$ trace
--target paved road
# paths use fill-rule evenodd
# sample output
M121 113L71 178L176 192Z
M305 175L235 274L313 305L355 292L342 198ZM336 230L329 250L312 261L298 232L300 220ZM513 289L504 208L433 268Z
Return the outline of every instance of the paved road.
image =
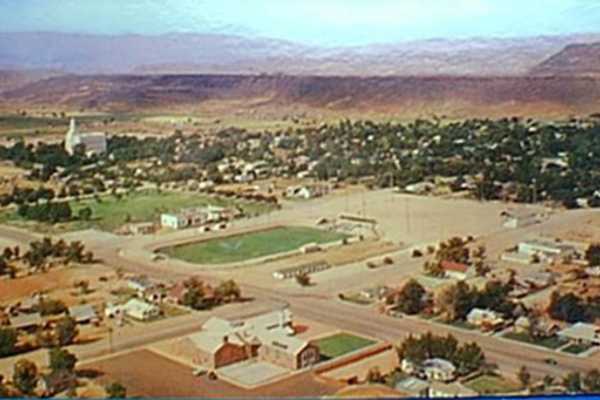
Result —
M12 227L9 227L4 225L0 225L0 238L4 238L17 243L22 246L27 246L30 242L40 239L39 235L34 234L24 230Z
M483 348L489 361L497 363L502 371L515 374L522 365L526 365L532 373L541 377L546 374L561 376L567 371L577 370L586 372L600 364L600 353L584 358L572 356L543 349L539 349L513 341L484 335L478 332L458 329L414 318L406 318L398 319L379 314L372 307L363 307L338 301L333 293L303 293L297 290L293 292L266 288L245 284L241 287L244 294L253 298L263 307L289 305L293 312L308 319L328 325L397 343L410 334L418 334L430 331L440 334L451 333L461 341L475 341ZM179 336L192 332L201 326L202 316L197 320L187 322L166 320L164 327L134 338L123 339L117 350L140 346L160 340ZM140 262L125 261L115 253L108 254L103 260L109 264L118 265L129 271L138 273L143 272L165 279L164 265L158 271L156 264ZM226 312L231 317L242 317L249 309L244 307ZM168 276L180 278L187 276L196 275L196 271L183 271L179 270ZM543 360L553 358L559 363L555 366L549 365ZM215 277L206 276L209 281Z
M453 333L460 341L475 341L483 347L489 360L498 364L502 371L514 373L524 364L531 372L537 375L551 374L559 376L571 370L585 371L600 365L600 353L585 359L536 348L519 343L482 335L478 333L455 329L412 318L395 319L378 314L371 308L364 308L340 302L335 297L338 291L332 290L299 291L299 289L259 287L247 282L242 284L243 294L254 298L254 302L222 310L216 309L215 313L233 317L242 317L256 308L289 304L293 312L306 318L342 329L353 331L396 343L407 335L432 331L436 333ZM205 271L199 274L198 269L172 265L168 262L160 263L151 262L142 257L120 256L114 242L99 243L92 250L109 266L121 268L129 272L142 273L161 279L180 279L194 275L210 282L217 282L224 276L214 271ZM173 318L151 325L151 329L133 333L126 330L113 335L113 351L127 349L186 334L199 329L205 317L198 313L181 319ZM539 229L560 224L575 218L576 214L560 214L561 222L553 219L551 223L536 227L508 232L495 232L508 241ZM90 359L106 352L108 342L102 341L78 349L83 359ZM26 244L37 237L15 229L0 227L0 235ZM367 285L374 281L361 272L359 283ZM550 357L559 361L557 366L548 365L543 360ZM119 246L129 248L128 241L124 240ZM380 278L385 278L392 272L382 272ZM354 279L342 280L344 285L352 283ZM410 265L411 269L418 265L415 261Z

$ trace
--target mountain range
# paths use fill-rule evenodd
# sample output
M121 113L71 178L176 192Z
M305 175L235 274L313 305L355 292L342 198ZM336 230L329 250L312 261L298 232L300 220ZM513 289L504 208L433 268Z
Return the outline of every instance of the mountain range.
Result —
M600 34L512 39L436 40L346 48L318 48L277 40L219 35L176 34L151 37L137 35L109 36L48 33L0 34L0 71L0 106L33 105L124 111L175 106L196 107L202 104L220 102L237 107L255 108L299 107L322 110L392 113L409 115L488 116L527 115L544 117L586 115L600 111Z
M575 44L600 42L600 34L487 39L479 38L455 40L437 39L354 47L326 48L267 38L251 38L230 35L177 33L154 36L134 35L99 35L44 32L0 33L0 69L60 70L66 73L91 74L272 74L335 76L416 76L446 75L507 76L524 74L567 46Z

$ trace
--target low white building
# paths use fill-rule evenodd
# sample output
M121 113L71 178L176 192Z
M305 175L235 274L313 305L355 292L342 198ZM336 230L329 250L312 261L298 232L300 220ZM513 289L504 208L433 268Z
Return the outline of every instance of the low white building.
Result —
M541 222L541 218L538 213L530 210L510 210L503 213L504 221L503 226L507 228L511 228L515 229L535 224Z
M503 317L498 313L492 310L487 309L473 308L467 316L467 321L471 324L479 327L494 328L503 325L505 321Z
M428 380L446 382L453 381L456 377L456 368L453 363L447 360L439 358L434 358L423 361L423 374Z
M158 317L160 314L160 308L153 304L148 303L144 301L135 298L130 300L123 306L123 310L124 314L132 318L143 321L149 320Z
M593 345L600 345L600 326L592 324L582 322L578 322L558 332L558 336L565 339L574 341L578 343Z
M210 205L205 207L190 208L181 210L176 213L163 213L161 216L161 226L177 230L192 227L196 227L208 223L212 223L221 221L225 219L229 219L231 215L229 211L222 207L212 206Z
M522 254L533 256L537 256L543 259L547 259L572 255L576 254L576 249L572 246L567 244L545 240L538 239L534 240L530 240L521 242L518 245L518 252Z

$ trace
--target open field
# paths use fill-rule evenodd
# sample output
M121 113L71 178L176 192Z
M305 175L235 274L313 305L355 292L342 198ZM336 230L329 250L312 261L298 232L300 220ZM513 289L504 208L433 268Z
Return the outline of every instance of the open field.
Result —
M219 239L215 239L163 249L162 251L172 257L199 264L219 264L237 262L246 260L294 250L304 245L311 243L321 244L343 239L348 236L343 234L304 227L278 227L257 232L235 235Z
M193 376L191 368L161 356L151 351L145 350L140 350L87 364L85 368L101 372L100 382L105 383L120 381L128 390L128 396L141 397L201 397L205 398L248 397L316 397L332 395L344 385L328 380L321 379L309 372L299 374L287 379L253 389L247 390L233 385L222 380L209 380L206 376L200 377Z
M358 350L376 343L374 341L358 336L345 333L339 333L315 341L315 344L320 348L321 356L326 359L330 359L338 357Z
M465 383L465 386L483 395L513 393L521 389L517 383L506 379L500 376L483 375Z
M169 211L176 211L182 208L209 205L231 207L236 206L240 207L249 214L263 213L270 209L269 205L259 203L243 202L197 194L176 192L159 192L150 190L141 192L136 192L117 198L113 196L103 196L100 200L90 199L69 202L75 217L82 208L89 207L92 211L92 219L88 221L77 220L53 226L25 221L13 212L4 213L0 219L13 224L30 227L39 232L57 233L77 230L92 229L98 229L106 231L112 231L128 222L158 222L161 213Z

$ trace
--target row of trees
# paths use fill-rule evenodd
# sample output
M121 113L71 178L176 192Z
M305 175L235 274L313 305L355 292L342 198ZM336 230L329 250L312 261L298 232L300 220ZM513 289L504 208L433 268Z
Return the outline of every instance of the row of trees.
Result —
M512 288L511 284L498 281L489 281L482 290L469 286L466 282L460 281L453 285L448 287L441 292L436 299L436 306L443 316L449 321L464 320L470 311L474 308L480 308L493 310L506 316L511 316L516 305L510 301L508 296Z
M417 365L422 364L425 360L433 358L440 358L445 359L453 363L457 368L457 372L461 375L467 375L486 366L485 354L477 343L473 342L460 345L455 337L451 335L443 336L433 334L429 332L418 337L410 336L401 343L397 350L400 358L409 360Z
M60 347L54 347L48 350L49 367L50 372L46 374L41 373L37 365L33 362L27 359L21 359L16 362L13 367L12 382L5 382L4 377L0 375L0 397L44 397L53 396L61 392L65 392L72 397L76 395L75 391L78 385L76 366L78 361L77 357L72 353L65 349ZM107 398L125 398L127 395L126 388L118 382L114 382L105 387ZM44 388L37 386L42 378L45 382Z
M241 289L237 283L233 280L222 281L217 287L213 288L196 278L192 277L184 282L185 290L182 297L181 304L196 310L202 310L211 308L224 303L239 301L242 297Z

